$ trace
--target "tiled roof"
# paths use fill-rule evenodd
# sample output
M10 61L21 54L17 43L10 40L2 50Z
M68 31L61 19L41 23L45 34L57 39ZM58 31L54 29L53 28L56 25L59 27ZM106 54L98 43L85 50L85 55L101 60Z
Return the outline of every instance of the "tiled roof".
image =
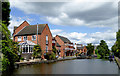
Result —
M16 34L16 36L20 36L27 35L32 35L37 34L37 25L30 25L23 28L23 29ZM41 34L44 29L46 25L47 24L39 24L38 27L38 34Z
M71 43L71 41L65 37L61 36L58 35L59 38L65 43Z

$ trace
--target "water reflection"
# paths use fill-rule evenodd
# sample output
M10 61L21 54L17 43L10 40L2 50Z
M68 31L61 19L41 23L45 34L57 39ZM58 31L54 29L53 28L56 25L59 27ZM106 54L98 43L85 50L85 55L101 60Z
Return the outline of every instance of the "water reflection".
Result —
M14 74L118 74L119 72L118 68L115 62L110 62L106 60L96 59L78 59L74 60L70 60L57 62L49 64L37 64L33 65L23 66L18 69L17 68L14 72Z

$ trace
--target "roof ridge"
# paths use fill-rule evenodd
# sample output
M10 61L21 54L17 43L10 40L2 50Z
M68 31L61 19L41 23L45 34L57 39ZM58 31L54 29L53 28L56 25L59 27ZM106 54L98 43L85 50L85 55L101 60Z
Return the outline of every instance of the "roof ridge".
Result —
M39 25L45 25L47 24L37 24ZM29 25L32 26L38 25L36 24L34 25Z

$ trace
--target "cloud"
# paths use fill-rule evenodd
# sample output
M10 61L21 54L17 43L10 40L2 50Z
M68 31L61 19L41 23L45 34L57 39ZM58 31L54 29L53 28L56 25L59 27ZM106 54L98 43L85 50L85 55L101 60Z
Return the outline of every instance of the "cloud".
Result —
M108 27L113 26L117 23L116 22L117 19L113 19L117 17L117 2L119 1L115 0L111 0L103 1L104 0L97 2L95 0L91 1L90 0L80 1L77 0L75 1L70 0L73 2L58 2L60 1L56 2L26 2L22 1L24 2L18 2L20 1L13 2L10 0L11 6L12 7L18 8L19 9L23 11L28 14L37 14L41 16L44 16L40 18L42 19L49 22L50 23L56 25L60 25L77 26L81 26L98 27ZM113 24L110 24L111 23Z
M87 45L89 43L93 43L94 45L98 45L100 42L100 40L105 40L109 47L109 50L115 42L116 40L116 32L114 32L110 30L103 32L98 32L92 33L86 34L88 33L73 32L68 33L63 31L64 30L58 29L52 29L52 32L53 36L58 35L60 35L66 37L72 41L70 42L77 43Z
M64 30L58 29L54 29L52 30L51 31L52 35L54 36L63 31Z
M10 24L8 28L11 32L11 34L13 34L14 26L18 26L26 20L27 20L28 23L32 23L30 22L34 21L34 19L30 19L28 16L22 17L17 17L10 15L10 20L11 18L10 23Z
M84 21L82 20L76 19L78 18L70 19L66 13L62 13L57 17L45 17L40 19L45 20L52 24L57 25L66 25L77 26L85 24L84 23Z
M96 0L88 0L82 1L84 0L79 1L77 0L73 2L37 2L21 2L17 1L15 2L11 2L11 0L10 0L11 8L17 8L21 10L27 14L36 14L40 16L40 19L47 21L50 24L59 25L76 26L80 26L97 27L107 27L111 29L112 30L106 30L105 32L99 31L101 32L96 32L88 34L87 33L73 32L67 33L69 32L65 32L61 29L52 29L51 31L54 37L56 34L64 36L70 39L72 42L85 44L90 43L99 44L100 40L103 39L107 42L110 47L114 44L116 35L116 31L118 27L117 9L118 3L117 5L118 0L99 0L99 2L96 2ZM12 29L13 29L13 26L16 25L20 24L23 20L23 18L16 18L12 17L11 24L9 28ZM30 21L29 19L28 21Z

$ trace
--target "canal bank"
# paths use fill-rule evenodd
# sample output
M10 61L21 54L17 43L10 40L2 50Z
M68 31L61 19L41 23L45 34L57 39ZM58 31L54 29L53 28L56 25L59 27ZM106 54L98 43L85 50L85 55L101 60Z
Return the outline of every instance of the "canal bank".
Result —
M60 61L70 60L77 59L76 56L72 56L70 57L61 58L54 60L43 60L37 59L28 61L18 62L15 63L15 67L17 67L25 65L37 64L44 63L51 63L55 62Z
M115 60L120 70L120 59L117 57L115 57Z

